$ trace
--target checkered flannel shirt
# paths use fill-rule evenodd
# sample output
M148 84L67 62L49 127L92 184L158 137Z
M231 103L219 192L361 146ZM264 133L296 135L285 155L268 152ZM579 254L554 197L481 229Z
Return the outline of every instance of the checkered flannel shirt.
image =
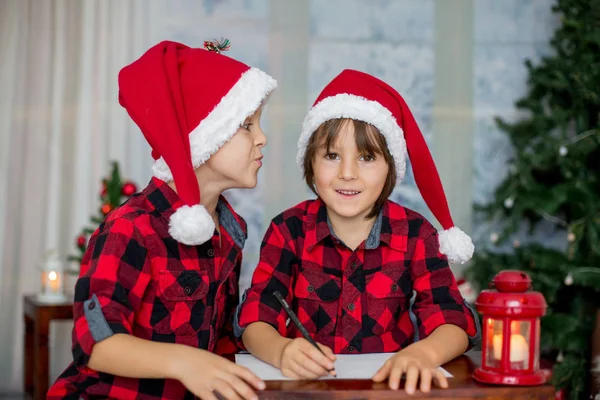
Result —
M181 204L178 195L164 182L153 178L147 187L109 214L91 238L82 262L74 298L73 362L56 381L49 391L48 398L92 398L180 399L193 397L179 381L160 379L130 379L97 372L86 366L94 344L117 333L129 334L147 340L170 343L178 343L218 353L234 353L237 349L232 332L231 318L238 303L239 293L238 284L243 248L247 233L245 222L234 211L224 198L220 199L217 207L220 224L220 237L216 234L206 243L196 246L188 246L177 242L168 234L168 222L176 207Z
M455 324L467 332L471 347L479 338L479 321L476 314L461 296L446 257L439 252L437 230L420 215L391 201L385 203L367 239L352 251L333 233L324 203L318 199L303 202L274 218L264 237L259 263L254 273L251 287L245 294L234 321L234 329L238 339L249 324L260 321L270 324L283 336L293 338L302 336L273 295L273 291L280 291L315 340L332 348L335 353L358 353L397 352L420 338L424 338L442 324Z

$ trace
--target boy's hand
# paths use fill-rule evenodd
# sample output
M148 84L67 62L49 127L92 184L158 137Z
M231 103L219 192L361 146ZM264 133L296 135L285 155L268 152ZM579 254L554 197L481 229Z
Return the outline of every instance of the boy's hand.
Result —
M335 376L333 361L337 360L331 349L324 345L318 344L321 349L328 356L325 356L304 338L297 338L289 341L283 348L281 352L280 363L280 368L284 376L297 379L315 379L330 374Z
M238 365L222 357L205 350L186 348L180 358L181 362L177 363L175 377L193 394L204 400L219 400L223 399L232 400L256 400L257 396L253 388L260 390L265 389L265 383L247 368Z
M417 384L420 379L420 390L425 393L430 392L431 382L433 378L441 388L447 388L448 384L447 380L442 371L428 361L427 355L420 352L414 348L407 347L388 359L372 378L376 382L381 382L389 377L389 387L393 390L398 389L403 374L406 374L405 389L406 393L410 394L414 394Z

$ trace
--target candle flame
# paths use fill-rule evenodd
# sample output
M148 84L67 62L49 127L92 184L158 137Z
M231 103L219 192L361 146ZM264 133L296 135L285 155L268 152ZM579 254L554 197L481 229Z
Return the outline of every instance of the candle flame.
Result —
M57 280L57 273L55 271L51 271L48 276L49 280L53 281Z

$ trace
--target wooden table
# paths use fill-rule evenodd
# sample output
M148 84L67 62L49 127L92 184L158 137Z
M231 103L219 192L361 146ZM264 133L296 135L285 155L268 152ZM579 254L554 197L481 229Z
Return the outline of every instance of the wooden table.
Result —
M48 344L49 328L51 320L64 320L73 318L73 305L70 300L56 304L46 304L38 301L36 295L26 295L23 299L24 302L23 309L25 327L24 334L24 391L30 395L36 400L46 398L46 393L49 387L49 353Z
M428 395L418 392L411 396L404 392L402 383L399 391L393 391L388 388L387 382L379 383L374 383L368 380L339 380L335 379L314 381L267 381L267 388L258 394L260 399L283 399L287 400L298 399L394 399L405 398L416 399L420 398L437 399L509 399L513 400L528 399L555 399L555 388L549 384L533 387L518 387L483 385L478 383L472 379L471 375L480 362L480 352L471 352L454 360L443 366L454 377L448 379L449 388L441 389L434 386Z

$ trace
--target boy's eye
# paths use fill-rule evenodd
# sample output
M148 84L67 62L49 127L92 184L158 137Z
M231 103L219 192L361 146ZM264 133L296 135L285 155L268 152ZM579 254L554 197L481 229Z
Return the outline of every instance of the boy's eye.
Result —
M253 125L250 123L247 123L240 125L240 127L246 130L250 130L250 127Z
M375 156L371 155L363 155L361 158L363 161L370 162L375 160Z
M334 153L326 153L325 156L326 159L331 160L337 160L339 158L338 154Z

